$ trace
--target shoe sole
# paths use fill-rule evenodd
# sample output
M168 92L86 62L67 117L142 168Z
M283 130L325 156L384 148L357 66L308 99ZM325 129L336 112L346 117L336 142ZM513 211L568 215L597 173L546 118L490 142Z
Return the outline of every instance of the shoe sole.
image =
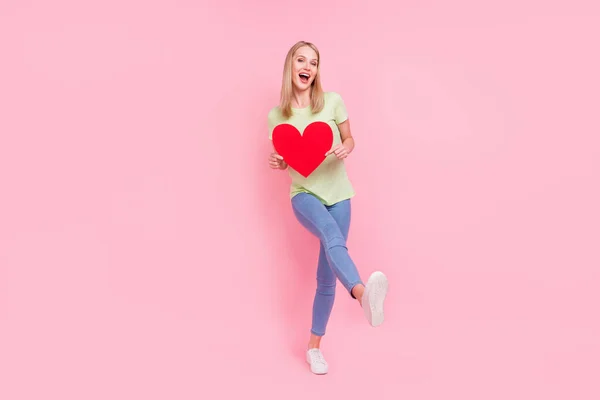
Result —
M363 307L365 315L371 326L376 327L381 325L384 321L384 303L387 295L389 284L386 276L381 271L375 271L368 279L363 296L363 305L370 305L367 307Z

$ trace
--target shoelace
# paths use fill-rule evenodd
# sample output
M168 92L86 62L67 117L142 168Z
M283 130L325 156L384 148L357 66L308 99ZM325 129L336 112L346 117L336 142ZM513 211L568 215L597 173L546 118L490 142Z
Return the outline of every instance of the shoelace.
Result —
M311 361L314 363L326 364L326 362L322 354L319 350L312 350L310 351Z

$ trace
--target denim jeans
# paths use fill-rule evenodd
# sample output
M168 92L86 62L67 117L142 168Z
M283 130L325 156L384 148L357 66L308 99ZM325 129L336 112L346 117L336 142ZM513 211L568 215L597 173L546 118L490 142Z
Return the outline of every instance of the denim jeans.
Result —
M350 199L342 201L330 206L323 205L315 196L305 193L299 193L292 198L292 208L297 219L305 228L320 240L320 250L317 268L317 286L313 304L312 325L311 332L319 337L324 335L334 302L337 278L353 298L352 289L356 284L362 284L357 268L349 255L346 243L350 226L351 214Z

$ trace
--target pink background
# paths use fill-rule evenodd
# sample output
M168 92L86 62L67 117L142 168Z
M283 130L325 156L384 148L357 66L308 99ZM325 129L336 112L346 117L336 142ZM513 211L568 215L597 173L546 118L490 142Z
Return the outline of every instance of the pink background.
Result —
M263 399L511 399L600 399L600 294L600 124L598 119L600 8L595 1L398 1L122 1L1 1L0 6L0 399L238 399L253 395ZM331 366L329 376L313 376L302 358L310 325L317 243L295 220L289 207L287 175L269 170L266 113L277 102L283 61L287 49L298 39L314 41L321 49L324 88L342 93L348 108L357 145L347 165L357 191L349 247L364 276L382 268L392 280L385 325L369 329L356 304L340 291L323 349Z

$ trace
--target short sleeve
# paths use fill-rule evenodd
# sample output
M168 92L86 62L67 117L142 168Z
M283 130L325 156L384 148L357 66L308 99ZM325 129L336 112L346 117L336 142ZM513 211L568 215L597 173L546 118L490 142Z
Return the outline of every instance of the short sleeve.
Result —
M335 104L334 113L335 117L335 121L338 125L344 122L348 119L348 114L344 102L342 98L339 94L336 93L334 98Z
M272 140L273 131L276 125L277 125L276 116L276 108L272 108L268 114L267 120L269 135L269 139Z

